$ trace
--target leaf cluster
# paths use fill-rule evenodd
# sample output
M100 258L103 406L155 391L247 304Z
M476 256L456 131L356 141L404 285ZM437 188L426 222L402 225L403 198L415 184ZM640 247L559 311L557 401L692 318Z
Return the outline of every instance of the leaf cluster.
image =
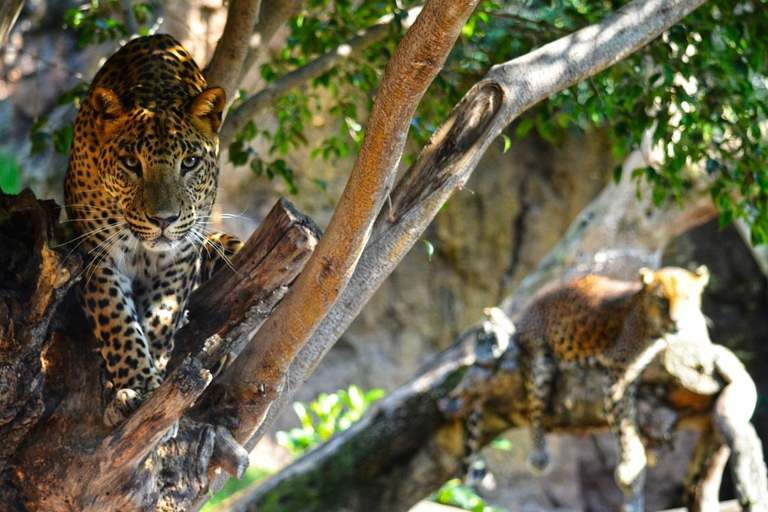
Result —
M316 399L307 405L297 402L292 405L301 423L301 427L292 429L287 432L281 431L277 432L276 438L279 444L285 447L295 455L301 455L309 449L326 440L337 432L343 431L359 420L372 403L386 395L383 389L375 389L364 392L357 385L352 385L346 390L339 390L335 393L328 394L322 393Z
M721 212L723 226L735 218L745 219L751 226L754 243L768 242L768 191L766 133L766 66L768 53L761 37L768 29L767 0L753 0L735 5L723 0L713 0L701 7L647 46L606 71L550 97L517 122L513 133L518 140L532 133L557 145L568 137L595 127L607 130L612 136L614 157L619 160L648 137L664 156L660 165L637 172L633 178L650 182L655 204L680 198L693 179L692 169L702 169L713 176L712 196ZM486 0L473 12L445 66L425 96L411 124L411 148L420 148L457 101L491 66L525 54L553 40L605 18L624 5L625 1L566 0L561 2L531 1L518 5ZM355 152L361 139L364 122L385 64L401 34L394 28L390 37L369 47L360 58L353 58L314 81L306 90L289 94L287 115L282 113L277 130L272 135L271 153L283 154L288 148L306 144L301 134L320 107L317 90L324 89L323 102L330 95L330 114L338 118L339 132L321 141L313 151L313 156L332 160ZM402 14L409 3L366 1L358 3L315 0L289 22L290 35L280 56L262 68L262 75L268 82L338 45L385 14ZM414 154L404 157L412 162Z

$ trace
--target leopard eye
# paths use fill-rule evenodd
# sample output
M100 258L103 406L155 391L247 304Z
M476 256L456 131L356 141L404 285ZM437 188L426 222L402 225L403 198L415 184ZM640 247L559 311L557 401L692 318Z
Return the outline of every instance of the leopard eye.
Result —
M197 156L190 156L183 159L181 163L181 170L182 176L196 169L200 165L201 158Z
M120 157L119 161L124 168L140 177L142 174L142 168L141 161L137 157L130 155L126 156Z

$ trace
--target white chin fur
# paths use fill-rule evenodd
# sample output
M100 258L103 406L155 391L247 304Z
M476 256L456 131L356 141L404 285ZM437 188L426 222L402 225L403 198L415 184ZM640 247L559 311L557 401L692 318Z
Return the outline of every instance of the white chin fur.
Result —
M142 246L147 250L153 252L162 252L170 250L178 246L179 242L178 240L169 240L165 238L161 239L157 239L149 241L145 240L142 240Z

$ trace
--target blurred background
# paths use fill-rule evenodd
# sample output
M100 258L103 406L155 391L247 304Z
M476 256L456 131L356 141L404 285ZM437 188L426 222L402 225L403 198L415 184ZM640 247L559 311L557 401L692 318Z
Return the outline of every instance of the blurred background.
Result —
M488 151L464 190L453 196L412 251L388 279L301 390L296 399L307 404L320 395L355 385L364 391L380 388L388 393L412 377L427 358L446 348L461 331L481 320L483 308L499 303L547 255L579 212L612 180L623 153L616 151L616 134L606 113L592 123L579 122L576 114L560 123L544 111L535 111L514 124ZM305 83L257 117L235 147L224 148L216 210L222 230L246 239L278 198L284 196L325 228L351 169L378 78L399 34L395 30L376 47L339 67L324 80ZM104 59L120 46L124 1L27 0L6 44L0 50L0 187L11 194L29 186L39 198L52 198L62 205L62 186L78 99ZM706 263L713 277L704 297L704 312L711 320L711 339L732 348L747 366L761 391L754 422L762 439L768 439L768 375L762 369L768 361L767 283L748 241L732 224L721 229L717 218L677 238L667 249L663 263L691 268ZM483 454L496 480L495 488L481 491L488 502L507 510L617 510L620 496L612 478L617 453L609 436L550 436L556 459L555 471L541 479L527 473L523 464L529 449L527 431L509 432L505 442L486 448ZM359 3L299 2L295 15L273 35L241 82L242 90L254 91L355 33L355 22L363 26L383 13ZM571 26L546 25L527 40L500 50L505 17L494 17L495 22L476 18L459 43L459 49L425 99L427 107L415 121L403 169L461 94L494 63L520 55L557 31L570 31ZM140 29L175 35L202 67L211 57L226 20L226 8L220 0L167 0L133 5ZM649 511L679 506L680 486L694 438L683 433L648 476ZM276 442L274 433L257 446L252 465L271 473L292 459L293 452ZM274 430L286 431L301 426L295 410L286 411ZM344 7L356 15L343 25L321 12L342 13ZM583 24L603 13L595 12L568 23ZM580 103L587 111L595 98Z

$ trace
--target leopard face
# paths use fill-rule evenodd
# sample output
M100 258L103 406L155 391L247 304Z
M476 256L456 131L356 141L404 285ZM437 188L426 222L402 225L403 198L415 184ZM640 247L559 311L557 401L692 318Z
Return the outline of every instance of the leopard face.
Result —
M699 325L701 317L701 296L709 280L709 274L706 268L702 266L697 269L695 273L681 268L667 267L654 271L647 269L640 269L641 282L643 287L636 307L640 308L649 326L649 335L661 336L666 333L675 333L686 328Z
M101 190L106 202L113 201L122 212L128 230L147 250L154 251L173 249L184 237L195 236L191 231L197 222L206 218L215 199L218 174L218 146L214 133L194 121L194 112L184 112L184 106L179 104L179 108L157 111L138 106L128 111L120 108L119 117L109 120L109 129L103 136L97 161L98 177L105 187ZM118 100L105 90L95 90L96 104ZM215 90L207 93L203 101L224 102Z
M207 88L205 80L187 52L171 36L161 35L133 40L109 59L97 75L84 101L76 123L69 168L65 185L69 213L79 234L96 233L88 247L111 238L110 251L116 256L113 246L139 243L147 251L166 251L178 248L182 240L193 238L200 243L200 233L193 230L208 215L216 195L218 174L218 131L225 99L223 90L217 87Z

